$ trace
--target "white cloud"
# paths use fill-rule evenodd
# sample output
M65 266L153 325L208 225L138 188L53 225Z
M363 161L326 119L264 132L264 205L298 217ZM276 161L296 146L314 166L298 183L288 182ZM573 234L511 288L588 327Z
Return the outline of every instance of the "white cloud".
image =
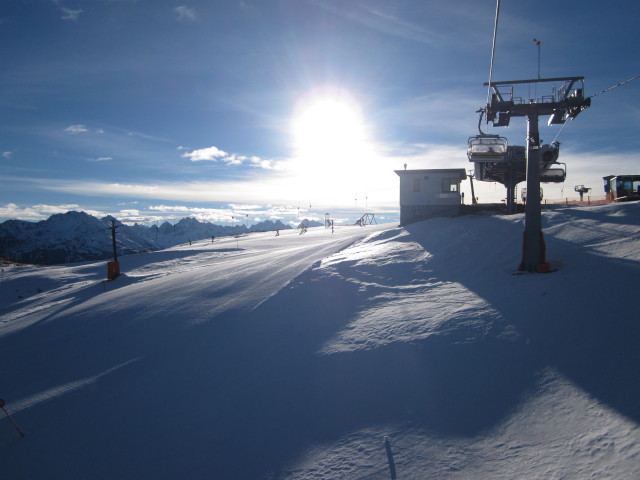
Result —
M272 160L268 160L262 159L256 156L253 156L249 158L249 159L252 164L252 165L260 167L266 169L270 169L274 168L274 163Z
M225 157L221 158L226 163L230 165L240 165L244 163L248 160L248 157L240 155L234 154L230 154Z
M191 208L190 207L182 206L176 206L158 205L156 206L151 206L150 205L149 210L162 212L163 213L183 212L187 212L191 210Z
M234 210L242 211L259 210L264 208L264 206L259 204L243 204L231 203L230 205L229 203L229 208L236 209Z
M287 205L297 207L302 199L305 209L310 204L319 209L334 209L354 204L354 194L361 188L352 182L348 187L340 187L336 182L326 185L292 176L285 172L270 175L248 176L242 180L230 181L157 183L153 184L129 184L82 180L50 180L38 182L38 189L77 195L90 195L94 197L137 199L148 199L152 201L191 202L202 204L219 203ZM397 205L397 176L388 170L387 181L382 190L371 185L368 195L368 206L375 204L380 208ZM364 204L364 200L360 200L358 204Z
M39 211L49 215L59 213L65 213L71 210L75 210L79 208L79 204L69 204L53 205L39 204L31 207Z
M186 23L193 22L197 21L197 14L195 9L185 6L179 6L173 9L177 16L178 21Z
M121 209L120 211L120 215L129 217L140 216L140 211L136 209Z
M185 153L180 156L183 158L188 158L192 161L196 162L199 161L215 161L223 157L226 157L228 154L214 146L198 149Z
M97 162L110 161L114 159L111 157L97 157L99 158L95 158L89 159L89 161L93 162Z
M164 219L173 218L181 218L187 216L195 218L201 222L224 223L231 223L234 211L230 208L213 208L191 207L180 205L166 206L168 205L158 205L156 206L151 206L147 209L153 212L159 212Z
M201 161L221 161L229 165L238 165L247 164L250 166L256 166L265 169L274 169L274 163L272 160L268 160L255 156L248 157L243 155L239 155L234 153L228 153L214 146L198 149L181 154L181 158L187 158L194 162ZM178 147L178 150L184 150L184 147Z
M12 152L10 151L6 151L2 153L2 157L8 159L10 159L12 154Z
M286 220L294 217L292 224L298 225L299 217L304 211L305 218L312 218L307 210L291 205L273 205L251 204L231 203L217 208L208 208L179 205L153 205L148 207L146 212L141 212L140 215L149 217L156 216L160 219L170 219L192 217L204 222L221 223L259 223L264 217L273 220Z
M74 124L76 125L71 125L64 130L66 132L70 134L77 134L89 132L85 125L79 124Z
M6 219L9 218L18 218L22 220L33 221L37 221L45 219L54 214L63 213L73 210L78 210L81 208L76 204L69 204L53 205L39 204L31 206L19 206L14 203L10 203L0 206L0 218ZM84 209L89 213L91 212Z

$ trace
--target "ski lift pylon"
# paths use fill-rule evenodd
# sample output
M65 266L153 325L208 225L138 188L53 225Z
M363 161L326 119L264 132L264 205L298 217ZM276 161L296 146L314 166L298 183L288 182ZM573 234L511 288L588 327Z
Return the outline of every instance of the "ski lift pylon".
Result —
M469 138L468 143L467 154L470 162L499 162L504 161L507 151L508 142L506 138L498 135L480 134Z

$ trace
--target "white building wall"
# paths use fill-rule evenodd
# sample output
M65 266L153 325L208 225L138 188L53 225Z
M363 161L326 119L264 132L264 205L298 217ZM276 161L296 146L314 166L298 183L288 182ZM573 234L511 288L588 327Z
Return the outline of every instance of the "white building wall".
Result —
M458 179L453 173L435 173L411 172L400 175L400 205L457 205L461 203L460 192L443 192L443 179ZM414 182L418 182L419 186L419 191L414 191Z
M458 169L444 169L442 170L434 170L396 171L400 178L400 223L403 225L435 216L456 216L460 214L461 199L460 188L460 180L465 177L464 170Z

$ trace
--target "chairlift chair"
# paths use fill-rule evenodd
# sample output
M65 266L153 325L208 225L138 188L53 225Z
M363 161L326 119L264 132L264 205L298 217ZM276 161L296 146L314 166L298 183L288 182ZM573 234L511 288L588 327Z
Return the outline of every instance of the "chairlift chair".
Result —
M503 162L507 151L508 142L506 138L496 135L481 134L469 138L467 153L470 162Z
M545 183L563 183L566 179L566 163L558 162L553 165L556 165L556 168L547 168L540 170L540 182Z
M562 162L558 162L560 143L555 141L550 144L546 144L541 147L540 164L540 181L544 183L563 183L566 179L566 164Z

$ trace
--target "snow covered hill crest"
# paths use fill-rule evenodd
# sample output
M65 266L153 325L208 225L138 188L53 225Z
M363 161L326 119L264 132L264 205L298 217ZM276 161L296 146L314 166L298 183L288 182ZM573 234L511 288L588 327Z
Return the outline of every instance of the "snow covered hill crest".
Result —
M394 479L564 479L640 479L640 324L637 320L635 287L640 271L640 203L554 209L542 215L551 274L518 273L524 216L473 216L431 219L399 229L385 225L311 228L303 236L294 230L194 242L161 251L121 257L122 276L106 283L103 262L47 267L5 267L0 278L0 396L27 437L21 438L6 418L0 419L0 479L120 479L231 478L243 480Z
M49 265L111 258L113 250L110 226L113 220L117 226L116 245L117 256L152 251L195 240L255 232L279 230L291 228L280 221L267 220L248 227L244 225L224 226L201 222L194 218L184 218L174 224L165 221L161 226L125 225L110 216L99 219L84 212L71 211L64 214L52 215L49 219L36 223L17 220L9 220L0 224L0 255L24 263Z

